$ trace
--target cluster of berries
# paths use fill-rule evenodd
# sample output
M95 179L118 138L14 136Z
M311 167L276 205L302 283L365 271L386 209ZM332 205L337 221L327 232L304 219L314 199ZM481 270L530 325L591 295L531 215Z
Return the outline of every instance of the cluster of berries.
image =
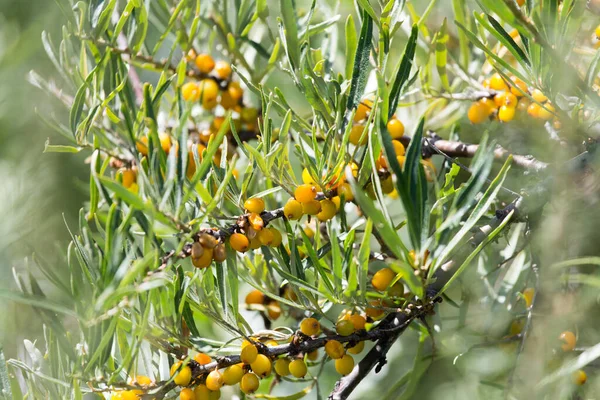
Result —
M126 390L116 391L111 394L111 400L137 400L141 398L145 391L140 389L133 389L131 390ZM154 383L151 378L143 375L139 375L129 381L129 385L136 385L145 388L151 387Z
M491 78L484 80L483 86L496 92L493 97L485 97L473 103L470 107L467 114L470 121L474 124L479 124L484 122L490 118L496 118L502 122L509 122L513 120L518 112L525 113L537 119L545 121L555 118L555 128L560 128L560 122L555 117L555 109L546 96L538 89L528 88L526 84L522 80L515 76L510 76L510 82L506 82L500 74L496 73ZM529 94L534 101L529 100L526 94Z
M232 248L239 252L244 253L251 249L257 249L263 246L278 247L282 242L282 235L275 227L267 227L262 215L265 210L265 201L261 198L251 198L245 201L244 206L246 213L240 217L236 225L236 231L229 237L229 241Z
M196 268L204 269L210 266L213 260L219 263L224 262L226 258L226 251L224 243L221 240L207 232L203 232L198 236L198 240L192 243L190 255L192 263Z

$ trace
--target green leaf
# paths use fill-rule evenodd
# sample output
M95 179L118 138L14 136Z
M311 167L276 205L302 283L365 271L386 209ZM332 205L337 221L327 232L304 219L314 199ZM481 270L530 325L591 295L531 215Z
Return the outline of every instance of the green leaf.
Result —
M368 75L370 71L369 64L369 60L372 43L373 20L366 11L363 14L363 23L355 55L351 82L349 95L347 100L346 109L349 110L356 108L364 92L366 86Z
M400 63L397 70L394 82L390 91L389 102L389 111L388 118L390 118L396 111L400 95L405 85L409 79L416 48L418 35L418 27L415 23L412 28L410 37L407 43Z
M300 65L300 55L299 50L300 48L298 40L298 28L297 24L298 18L296 12L294 0L280 0L280 9L283 23L284 33L283 37L281 38L285 45L286 52L288 56L288 59L293 70L297 69Z
M357 51L357 40L356 29L354 21L352 15L348 15L345 25L345 34L346 38L345 45L345 61L346 59L345 76L347 78L351 78L353 71L353 62L355 59Z
M49 143L49 139L47 139L45 143L44 153L77 153L81 151L83 149L80 147L61 145L50 145Z

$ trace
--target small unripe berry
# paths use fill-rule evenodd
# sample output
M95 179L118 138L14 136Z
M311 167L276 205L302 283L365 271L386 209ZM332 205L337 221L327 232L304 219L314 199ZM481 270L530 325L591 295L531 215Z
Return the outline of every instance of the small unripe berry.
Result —
M218 370L214 370L210 372L206 378L206 383L205 383L208 389L212 391L216 391L220 389L223 385L223 378L221 373Z
M280 376L286 376L290 374L290 368L289 370L290 360L286 358L280 358L275 361L274 366L275 372Z
M250 244L249 239L244 235L240 233L235 233L230 236L230 237L229 241L232 248L237 251L243 253L249 250Z
M290 198L286 203L284 207L284 214L287 219L292 220L296 220L301 218L303 214L302 213L302 204L294 198Z
M249 342L245 341L242 345L242 347L240 357L243 363L250 365L251 364L255 361L258 355L258 351L257 347Z
M573 381L575 384L580 386L586 383L587 379L587 374L582 370L578 370L574 372L573 377Z
M565 331L560 334L559 338L563 343L561 346L562 350L566 352L574 350L576 345L577 340L575 335L573 332L569 331Z
M181 88L181 92L182 96L185 101L196 102L200 99L200 94L201 96L200 90L198 86L195 82L189 82L184 84Z
M365 344L365 342L363 341L361 341L356 344L356 345L352 347L347 349L347 352L353 354L358 354L362 352L364 348Z
M303 378L307 373L307 367L305 362L301 359L294 359L289 365L289 371L294 377L299 378Z
M189 388L185 388L180 392L179 399L182 400L197 400L195 394L193 390Z
M260 214L261 213L265 210L265 203L263 199L261 198L250 198L245 201L244 206L244 207L248 212Z
M215 62L213 58L208 54L199 54L195 59L195 64L201 73L207 74L211 72L214 68L215 66Z
M264 377L268 376L271 372L272 364L270 359L266 356L262 354L258 354L254 362L250 364L252 371L260 377Z
M232 70L230 64L225 61L217 61L214 69L215 75L221 79L227 79L231 76Z
M339 335L344 336L348 336L354 333L354 326L352 322L348 320L341 320L336 323L336 330Z
M371 282L374 288L379 291L385 291L389 286L396 276L395 272L389 268L385 267L375 273L373 277Z
M321 201L320 200L321 211L317 214L317 218L321 221L326 221L332 219L335 215L337 211L335 204L330 200L329 199L325 199Z
M240 382L244 374L244 369L239 365L235 364L235 365L230 366L225 369L222 374L223 380L224 385L234 385Z
M211 362L211 357L206 354L202 353L199 353L194 356L194 362L195 360L198 364L203 365L207 364Z
M330 358L334 359L338 359L342 357L345 353L345 350L343 346L339 341L335 340L330 340L326 342L325 347L325 351Z
M306 318L301 321L300 327L300 331L306 335L309 336L313 336L318 334L320 330L320 324L318 320L314 318Z
M338 359L335 360L335 368L338 373L342 375L347 375L353 370L354 366L354 360L351 356L346 354L342 357Z
M246 373L242 378L240 384L240 388L244 393L249 394L253 393L258 389L259 385L259 379L257 375L253 373Z
M297 187L294 194L295 199L301 203L305 203L310 202L315 200L317 194L317 190L315 186L310 184L302 184Z
M405 129L403 123L399 120L394 117L394 118L390 119L387 124L387 129L392 139L399 139L403 136Z

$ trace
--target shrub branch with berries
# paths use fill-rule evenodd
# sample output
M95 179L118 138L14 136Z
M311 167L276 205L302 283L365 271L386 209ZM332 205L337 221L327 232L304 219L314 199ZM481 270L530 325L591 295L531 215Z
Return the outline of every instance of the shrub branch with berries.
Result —
M31 72L30 81L69 109L68 118L43 117L60 134L46 142L46 152L85 154L89 194L66 252L64 273L41 261L35 273L15 270L20 292L11 298L34 307L45 330L45 341L28 344L28 359L2 362L0 386L6 393L27 393L27 398L204 399L237 398L298 399L303 397L407 399L441 390L429 373L447 367L451 377L472 372L469 382L484 397L524 398L533 390L519 372L533 362L543 362L530 370L537 396L560 393L570 397L585 389L586 367L600 354L594 347L579 349L576 322L543 323L536 337L544 350L526 352L542 313L533 313L544 286L542 271L596 262L568 260L551 267L534 243L558 181L579 181L593 170L598 97L598 29L594 29L594 7L572 1L473 1L473 15L465 2L345 1L244 0L94 1L57 0L65 14L62 40L57 42L44 35L45 48L61 74L56 82ZM473 366L480 351L487 351L487 373ZM544 146L552 149L552 157L538 150Z

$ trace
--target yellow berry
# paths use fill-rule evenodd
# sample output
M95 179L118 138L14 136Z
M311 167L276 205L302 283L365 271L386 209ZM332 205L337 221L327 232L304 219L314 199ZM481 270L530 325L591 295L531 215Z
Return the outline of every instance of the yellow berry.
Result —
M302 204L294 198L290 198L286 203L284 207L284 214L287 219L292 220L297 220L301 218L303 214L302 213Z
M326 221L332 219L335 215L337 211L337 209L335 205L332 201L328 199L325 199L321 201L320 200L321 210L317 215L317 218L321 221Z
M259 385L259 379L257 375L253 373L246 373L242 378L240 384L240 388L244 393L249 394L253 393L258 389Z
M520 97L524 96L525 93L527 93L527 86L524 81L515 76L511 76L512 85L513 85L510 90L512 94L516 96L516 97Z
M258 354L254 362L250 364L252 371L260 377L265 377L269 375L271 371L272 365L271 360L266 356L262 354Z
M331 198L331 200L334 204L336 208L336 212L338 211L341 205L341 200L340 196L335 196Z
M574 372L573 376L573 380L575 384L580 386L586 383L587 379L587 374L582 370L578 370Z
M252 227L255 231L261 231L264 226L264 222L262 218L259 214L255 213L251 213L248 217L248 221Z
M364 348L365 344L365 342L364 341L360 341L354 346L347 349L347 352L353 354L358 354L362 352Z
M227 91L233 100L238 101L243 98L244 91L241 87L239 82L235 81L231 81L228 86Z
M392 139L399 139L403 136L405 129L403 123L399 120L394 117L394 118L390 119L387 124L387 129Z
M304 203L310 202L314 200L317 194L317 190L315 186L310 184L302 184L297 187L294 193L294 196L297 201Z
M214 71L216 76L221 79L225 80L229 78L231 76L232 70L231 65L225 61L217 61L215 65Z
M505 122L509 122L514 119L515 114L517 110L513 107L511 107L504 105L499 108L498 117L500 121Z
M221 92L220 103L223 108L227 110L234 108L238 103L235 99L233 99L228 90L226 90Z
M396 273L388 267L385 267L375 273L373 277L371 282L374 288L379 291L385 291L389 286L396 276Z
M539 109L538 118L545 120L549 120L554 117L555 108L550 104L546 103Z
M306 318L301 321L300 327L300 331L306 335L309 336L313 336L318 334L320 330L320 325L319 321L314 318Z
M365 329L366 321L366 319L362 316L358 314L354 314L349 317L349 321L353 324L355 330L360 330Z
M302 204L302 210L303 214L312 215L317 215L321 210L321 203L317 200L310 200L312 201L304 202Z
M202 268L207 268L212 263L213 255L214 250L209 248L203 248L203 250L201 256L196 258L192 255L192 264L197 268L204 269ZM193 250L195 245L195 243L192 248Z
M533 299L535 294L535 289L533 288L526 288L523 292L523 297L525 301L526 305L526 308L530 308L531 307L533 303Z
M135 382L140 385L145 386L151 385L153 382L153 381L150 377L142 375L139 375L135 377Z
M405 147L401 142L397 140L393 140L392 142L396 156L404 156L405 154Z
M336 323L336 330L339 335L344 336L348 336L355 332L354 331L354 326L352 322L348 320L341 320Z
M269 228L265 228L265 229L260 230L257 235L258 238L262 245L266 246L270 246L275 238L275 235L273 234L273 230Z
M242 253L248 251L248 250L250 246L249 239L244 235L240 233L235 233L230 236L230 237L229 241L232 248L237 251Z
M469 109L467 116L471 123L475 124L479 124L485 122L489 115L489 110L487 106L479 102L474 102Z
M204 108L209 110L215 107L217 103L217 99L219 92L219 87L217 83L212 79L203 79L198 85L200 93L200 99Z
M294 377L299 378L303 378L307 373L307 366L303 359L294 359L289 365L289 371Z
M565 331L560 334L559 339L563 342L564 342L561 346L562 350L566 352L574 350L576 345L577 340L575 335L573 332L569 331Z
M283 238L281 233L278 229L274 228L266 228L273 234L273 238L270 244L271 247L278 247L282 242Z
M258 355L258 351L257 347L249 342L245 341L242 345L242 347L240 357L243 363L248 364L252 364L256 359Z
M308 360L312 361L316 361L318 359L319 355L319 354L318 350L314 350L312 351L306 355Z
M185 366L178 371L183 362L177 361L171 368L171 376L175 375L173 380L176 385L182 386L186 386L190 383L192 375L191 369L189 366Z
M137 174L135 170L131 168L122 168L117 171L117 175L121 177L121 180L122 184L125 188L129 188L136 182L137 178Z
M111 400L138 400L140 397L137 392L141 392L137 390L128 390L126 391L121 391L113 392L111 395Z
M500 91L504 91L508 89L508 87L506 83L502 77L499 73L495 73L490 79L490 88L494 90Z
M347 183L340 184L337 190L338 195L341 197L343 196L345 201L350 201L354 200L354 196L353 194L351 185Z
M290 362L291 361L286 358L280 358L275 361L274 366L275 372L280 376L286 376L290 374L290 370L289 368Z
M189 388L185 388L180 392L179 399L182 400L197 400L195 394L193 390Z
M358 104L358 106L353 118L354 122L359 122L366 119L371 110L371 106L372 104L370 101L366 100Z
M181 88L181 92L182 96L185 101L196 102L200 99L200 90L198 86L195 82L189 82L184 84Z
M538 89L534 89L531 95L536 102L543 103L549 99L539 90Z
M194 390L194 392L196 400L210 400L211 398L211 392L207 387L205 384L199 384Z
M222 375L219 371L215 369L215 370L211 371L206 378L206 382L205 383L208 389L212 391L216 391L220 389L223 385L223 379Z
M198 364L203 365L207 364L211 362L211 357L206 354L202 353L199 353L194 356L194 362L195 360Z
M381 180L381 188L383 193L388 194L392 192L395 188L392 176L391 175L389 176L383 180Z
M365 133L363 137L363 132L365 132L365 126L363 125L354 125L351 129L350 135L349 136L349 140L353 145L357 146L366 144L368 139L368 135Z
M338 359L335 360L335 368L338 373L342 375L347 375L353 370L354 366L354 360L351 356L346 354L342 357Z
M528 107L527 109L527 113L531 116L535 118L539 118L541 107L539 104L535 103L531 103Z
M159 138L161 147L165 153L169 154L172 144L172 142L171 138L168 134L163 132L164 133L159 133Z
M227 256L226 251L225 244L221 243L214 248L213 253L213 260L219 263L221 263L225 261Z
M513 108L517 106L518 100L516 96L512 93L507 91L508 92L502 92L498 94L494 97L494 101L497 107L507 106Z
M195 64L201 73L207 74L211 72L214 68L215 66L215 62L213 58L208 54L200 54L196 56L195 60Z
M341 358L345 354L345 350L343 346L339 341L335 340L328 340L325 345L325 351L329 357L333 359L337 359Z
M314 180L310 174L309 170L306 168L304 168L302 172L302 180L304 184L309 184L313 186L317 186L317 182Z
M263 199L261 198L250 198L244 202L244 207L248 212L260 214L261 213L265 210L265 203Z

